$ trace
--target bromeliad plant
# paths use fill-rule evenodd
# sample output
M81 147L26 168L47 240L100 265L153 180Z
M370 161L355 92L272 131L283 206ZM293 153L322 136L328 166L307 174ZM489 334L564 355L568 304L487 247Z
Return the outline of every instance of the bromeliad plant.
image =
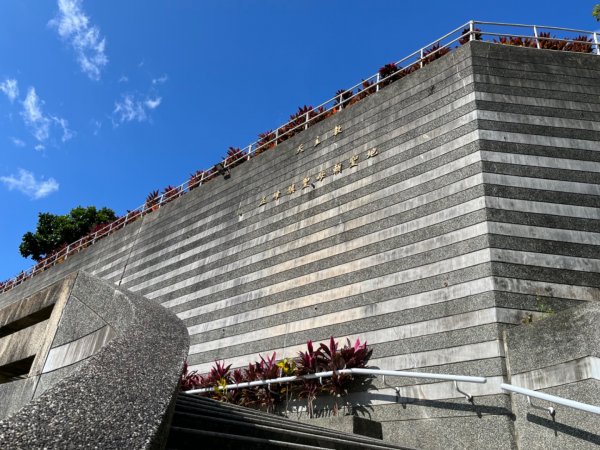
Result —
M327 344L321 343L316 349L312 342L308 340L306 351L300 351L296 359L284 359L277 361L275 352L266 357L259 355L259 360L249 364L247 368L231 370L231 365L227 365L222 361L217 361L205 377L189 370L186 362L180 383L180 390L188 390L200 388L209 388L209 392L204 394L218 400L271 411L289 395L307 400L307 411L311 418L314 414L314 402L320 394L327 394L335 397L334 414L338 411L337 399L347 394L354 381L354 377L350 374L335 373L332 377L321 380L315 379L301 379L291 384L272 384L247 388L225 390L226 384L268 380L293 375L300 377L320 372L365 367L372 354L372 349L367 348L367 342L361 343L358 338L353 345L348 339L346 345L341 347L332 336Z

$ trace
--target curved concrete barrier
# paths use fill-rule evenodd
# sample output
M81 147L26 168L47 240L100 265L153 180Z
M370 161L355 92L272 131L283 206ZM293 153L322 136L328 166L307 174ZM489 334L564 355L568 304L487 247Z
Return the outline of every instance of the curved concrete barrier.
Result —
M12 416L0 422L0 448L59 448L68 443L69 448L161 448L166 437L182 364L188 350L189 340L186 328L174 315L152 301L123 290L87 274L80 272L77 280L81 282L80 296L87 292L91 296L112 295L108 303L117 306L111 321L117 334L108 344L87 360L74 372L57 383Z

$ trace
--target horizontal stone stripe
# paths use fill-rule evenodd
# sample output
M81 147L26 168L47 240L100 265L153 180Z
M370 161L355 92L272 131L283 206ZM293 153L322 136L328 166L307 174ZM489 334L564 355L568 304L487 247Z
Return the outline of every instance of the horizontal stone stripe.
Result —
M579 53L561 52L552 52L554 57L548 58L548 51L538 52L538 50L510 48L498 46L486 47L485 45L478 49L471 47L473 51L472 63L476 72L487 70L492 71L504 70L508 69L512 71L511 77L528 77L534 75L543 75L542 81L547 81L547 77L565 75L569 77L572 82L581 80L589 83L594 81L598 82L598 68L594 59L596 55L588 55ZM502 53L503 51L511 54Z
M559 82L555 82L550 79L542 83L536 80L525 78L505 77L497 75L478 73L476 71L474 76L476 84L488 84L501 86L505 89L516 88L527 88L537 92L545 91L555 93L566 93L572 95L585 95L590 96L590 92L593 88L573 83L567 84ZM530 95L534 97L539 95Z
M475 211L482 207L483 201L479 198L438 212L400 225L399 233L407 233L429 225L452 219L460 215ZM246 312L243 314L244 320L253 320L254 318L263 317L270 315L269 311L273 311L273 314L281 313L288 310L309 305L305 300L296 299L285 303L268 307L268 309L262 308L255 310L257 312ZM193 317L201 313L195 308L176 314L182 319ZM217 328L221 327L221 322L225 327L225 322L216 321L214 326ZM196 330L198 332L206 331L211 328L204 328ZM310 296L306 298L313 298L317 301L318 296ZM238 321L233 322L238 324Z
M476 152L448 164L431 170L377 191L357 198L335 208L315 215L303 220L254 239L244 242L241 246L215 253L204 259L176 269L186 271L192 270L218 260L230 254L239 252L273 239L341 214L364 205L407 190L445 175L478 161L480 157ZM211 242L170 258L124 278L124 282L127 283L159 269L166 267L176 261L186 258L215 247L237 237L239 230L232 235L226 235ZM288 210L286 216L296 214L349 192L349 186L357 190L380 179L388 178L396 171L395 176L398 176L398 167L393 167L388 170L372 176L367 180L354 183L343 189L334 191L327 195L314 201L309 200L301 206ZM404 170L421 164L430 158L432 159L454 148L450 145L444 149L438 148L426 155L406 161L402 168ZM172 271L153 278L152 282L146 282L144 288L174 276ZM270 216L263 221L277 221L283 218ZM278 252L285 252L292 248L290 244L281 248ZM133 291L141 289L136 285L132 285L127 288ZM304 236L301 242L310 242L311 236ZM249 259L248 264L261 260L254 257ZM202 278L209 278L214 272L204 274ZM186 244L198 236L194 236L186 240ZM224 269L219 268L219 274Z
M542 297L546 297L584 301L596 301L600 299L600 289L592 287L558 283L554 282L502 277L494 276L493 279L494 290Z
M536 390L545 389L561 385L573 383L589 379L593 379L600 380L600 358L593 356L589 356L530 371L512 375L510 383L528 389Z
M536 134L528 134L503 131L483 130L479 130L478 134L480 139L491 140L495 140L509 142L516 144L531 144L568 149L588 150L598 152L600 149L596 141L547 136Z
M369 223L373 220L380 220L384 218L392 212L396 214L414 209L421 206L452 194L456 192L460 192L470 187L480 184L481 176L475 175L452 185L418 196L397 204L391 207L380 210L367 216L360 217L344 225L345 229L349 229ZM163 306L169 307L188 302L202 296L199 290L165 302ZM303 228L309 226L314 218L309 218L297 225L298 228ZM144 294L150 298L155 298L166 291L162 290ZM194 279L186 280L181 285L189 285L194 284ZM170 286L171 290L177 288L174 284Z
M552 215L600 220L600 208L595 208L579 206L559 204L543 202L537 202L525 200L511 199L498 197L486 196L486 207L505 210L526 212L535 214Z
M462 104L467 103L472 101L472 94L469 94L468 96L459 100L459 103L453 103L453 107L448 110L451 111L457 108ZM208 220L210 219L214 220L218 215L224 215L229 211L225 211L222 207L218 209L220 210L204 219ZM190 230L187 228L176 227L178 228L173 231L177 234L182 234ZM197 221L194 225L196 228L202 225L206 222L203 220ZM395 134L388 134L386 137L388 138L396 136ZM402 130L397 130L398 135L404 134L400 131ZM437 111L431 114L439 114L439 112ZM217 202L222 205L223 200ZM138 253L137 249L134 253L134 255ZM207 205L207 208L211 206L212 205ZM148 239L147 235L144 239ZM317 171L317 168L313 169ZM212 206L215 207L214 203ZM194 212L197 214L199 212ZM448 112L444 113L447 114ZM264 186L264 179L263 184ZM431 119L431 117L428 118Z
M491 234L496 234L542 240L550 240L560 242L566 242L591 245L600 245L600 233L587 232L583 231L540 227L517 224L496 222L487 222L488 226L488 232Z
M600 278L597 272L592 271L576 270L563 267L554 267L549 265L537 265L523 264L499 261L495 261L491 266L492 272L496 276L508 278L516 278L540 281L543 282L554 282L562 284L571 284L596 288L600 288Z
M490 251L492 261L496 261L506 263L518 264L530 266L536 266L588 272L600 273L600 259L582 258L573 257L561 255L555 255L539 253L491 248Z
M237 286L255 281L259 279L325 258L331 257L340 253L349 252L354 249L369 244L368 240L363 240L363 238L358 238L357 240L344 243L294 259L285 263L282 263L275 267L269 267L241 277L234 278L225 282L210 286L204 289L199 289L194 292L194 296L198 298ZM364 259L356 260L349 265L363 268L375 264L379 264L383 261L388 259L387 255L398 254L399 250L395 249L388 252L368 258L369 263ZM406 251L405 257L414 251L418 252L430 250L435 247L428 248L429 243L436 242L440 239L436 237L404 247ZM381 241L400 234L405 227L397 226L392 230L394 235L389 235L384 231L383 236L378 237L375 232L372 236L374 240ZM148 298L154 298L165 292L163 289L163 292L157 291L157 293L147 294ZM174 289L185 286L185 284L175 283L168 287ZM468 235L471 230L470 229L461 234ZM454 237L461 233L455 232L452 236ZM341 273L340 270L334 269L337 274ZM481 229L480 234L486 232ZM171 306L168 302L164 306ZM195 278L191 280L195 283Z
M553 180L547 179L518 176L506 175L484 172L483 177L483 183L531 189L573 193L589 195L600 195L600 184L582 183L570 181Z
M598 114L600 111L576 110L567 108L552 108L545 106L539 106L527 105L516 103L511 103L493 102L482 100L476 100L478 110L494 112L499 114L526 115L530 117L548 117L558 121L563 119L579 121L583 120L599 120ZM600 103L596 107L600 110ZM536 125L537 121L531 124Z
M600 173L600 162L586 161L563 158L546 157L542 156L520 154L504 153L500 153L482 150L481 153L481 159L485 161L527 166L559 169L569 171L576 171L595 172Z
M476 91L475 96L479 109L486 109L487 105L495 103L519 106L533 107L557 110L567 110L575 112L580 111L594 113L600 112L600 104L594 104L586 102L567 100L559 100L518 95L514 95L510 93L495 93ZM593 119L592 115L584 117L589 119ZM485 103L480 105L480 101Z
M363 339L372 344L412 338L493 323L503 323L520 324L524 312L502 308L489 308L485 309L413 323L372 331L363 332ZM360 328L360 319L391 313L404 309L399 302L394 303L401 308L395 309L389 308L389 301L386 311L379 311L377 305L368 305L275 326L268 329L258 329L250 332L211 341L202 342L198 344L190 346L189 354L195 354L212 350L239 345L248 345L253 342L277 336L285 335L293 340L291 335L298 332L349 322L356 322L356 329Z
M540 125L524 124L480 119L477 124L481 130L491 130L501 133L505 132L516 133L522 133L532 135L538 135L568 139L584 140L596 142L600 141L600 132L592 130L576 129L561 127L552 127Z
M371 359L369 365L373 367L391 370L405 370L433 366L500 357L504 357L502 342L498 340L494 340L475 344L471 344L429 351ZM262 354L270 354L275 352L278 358L295 357L299 351L305 351L306 344L283 348L264 350ZM243 367L256 359L256 354L248 354L226 359L227 363L232 365L232 368ZM207 362L190 366L189 370L195 370L201 373L207 373L215 362ZM340 341L348 338L353 342L362 336L353 336L335 337Z
M517 123L521 125L531 125L548 127L576 129L585 130L600 131L600 121L586 120L582 118L576 119L559 118L547 116L542 116L530 114L525 114L509 113L485 110L478 110L478 118L484 120L513 123Z
M341 293L345 296L353 295L357 293L363 293L429 277L433 275L451 272L463 268L477 265L482 263L489 262L489 250L485 249L448 259L407 270L374 278L357 283L341 287L323 291L318 294L325 301L335 298ZM201 306L192 311L187 314L205 314L220 309L236 305L255 298L259 298L267 294L260 291L252 291L242 295L237 296L233 296L223 300Z
M516 85L510 86L491 83L476 79L475 84L475 88L478 92L482 92L500 94L504 94L509 93L513 95L535 98L540 98L560 100L565 100L590 103L595 104L599 104L600 102L588 94L567 91L556 89L541 89L529 86L520 86Z
M399 355L384 358L375 358L370 361L370 365L377 367L383 367L393 370L404 370L459 362L493 358L498 357L504 357L504 352L502 342L498 340L479 343L424 352L420 352L411 354Z
M595 259L599 257L600 251L600 245L590 245L548 240L533 239L525 237L509 236L504 235L490 234L488 237L489 246L494 248L544 254L560 255L570 257Z
M485 66L475 63L472 71L478 75L506 79L506 78L521 81L526 81L537 84L542 88L550 81L555 84L560 84L564 86L563 90L575 87L587 87L590 93L600 89L600 83L597 76L591 77L582 76L582 72L578 71L566 71L564 67L555 66L551 68L556 70L548 70L550 66L539 66L539 70L532 70L532 66L528 64L524 64L517 69L510 61L493 61L491 65Z

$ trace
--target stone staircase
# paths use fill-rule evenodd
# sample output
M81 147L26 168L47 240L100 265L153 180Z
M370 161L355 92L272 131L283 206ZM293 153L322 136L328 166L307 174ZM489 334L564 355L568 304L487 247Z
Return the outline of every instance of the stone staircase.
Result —
M331 430L304 423L300 423L280 416L221 402L211 399L183 394L178 395L166 449L209 448L230 449L273 449L280 448L313 449L319 448L351 450L362 449L399 449L403 448L375 439Z

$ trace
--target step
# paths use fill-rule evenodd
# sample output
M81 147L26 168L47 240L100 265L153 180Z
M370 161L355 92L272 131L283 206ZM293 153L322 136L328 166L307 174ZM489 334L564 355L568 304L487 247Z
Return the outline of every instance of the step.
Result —
M176 410L183 413L202 415L208 415L229 420L236 420L241 421L295 431L306 432L316 435L321 435L336 438L343 438L349 441L369 445L373 444L380 445L387 445L382 441L358 435L346 433L312 425L307 425L302 422L297 422L274 415L265 417L261 416L254 416L251 410L240 412L236 411L234 412L225 408L221 409L217 407L202 407L178 404ZM386 448L401 448L390 445Z
M347 450L364 449L380 450L399 447L387 445L381 441L367 442L361 439L358 443L355 439L349 439L347 435L340 433L336 437L319 433L315 435L314 430L299 431L275 426L258 424L244 419L234 420L217 417L209 414L190 414L176 411L173 418L173 426L180 428L201 429L206 431L221 432L227 430L229 434L267 439L272 439L308 445L313 445Z
M286 448L304 450L322 449L327 448L333 449L336 447L319 447L269 439L235 435L224 433L177 427L171 427L166 449L181 450L193 448L219 448L220 450L271 449Z

